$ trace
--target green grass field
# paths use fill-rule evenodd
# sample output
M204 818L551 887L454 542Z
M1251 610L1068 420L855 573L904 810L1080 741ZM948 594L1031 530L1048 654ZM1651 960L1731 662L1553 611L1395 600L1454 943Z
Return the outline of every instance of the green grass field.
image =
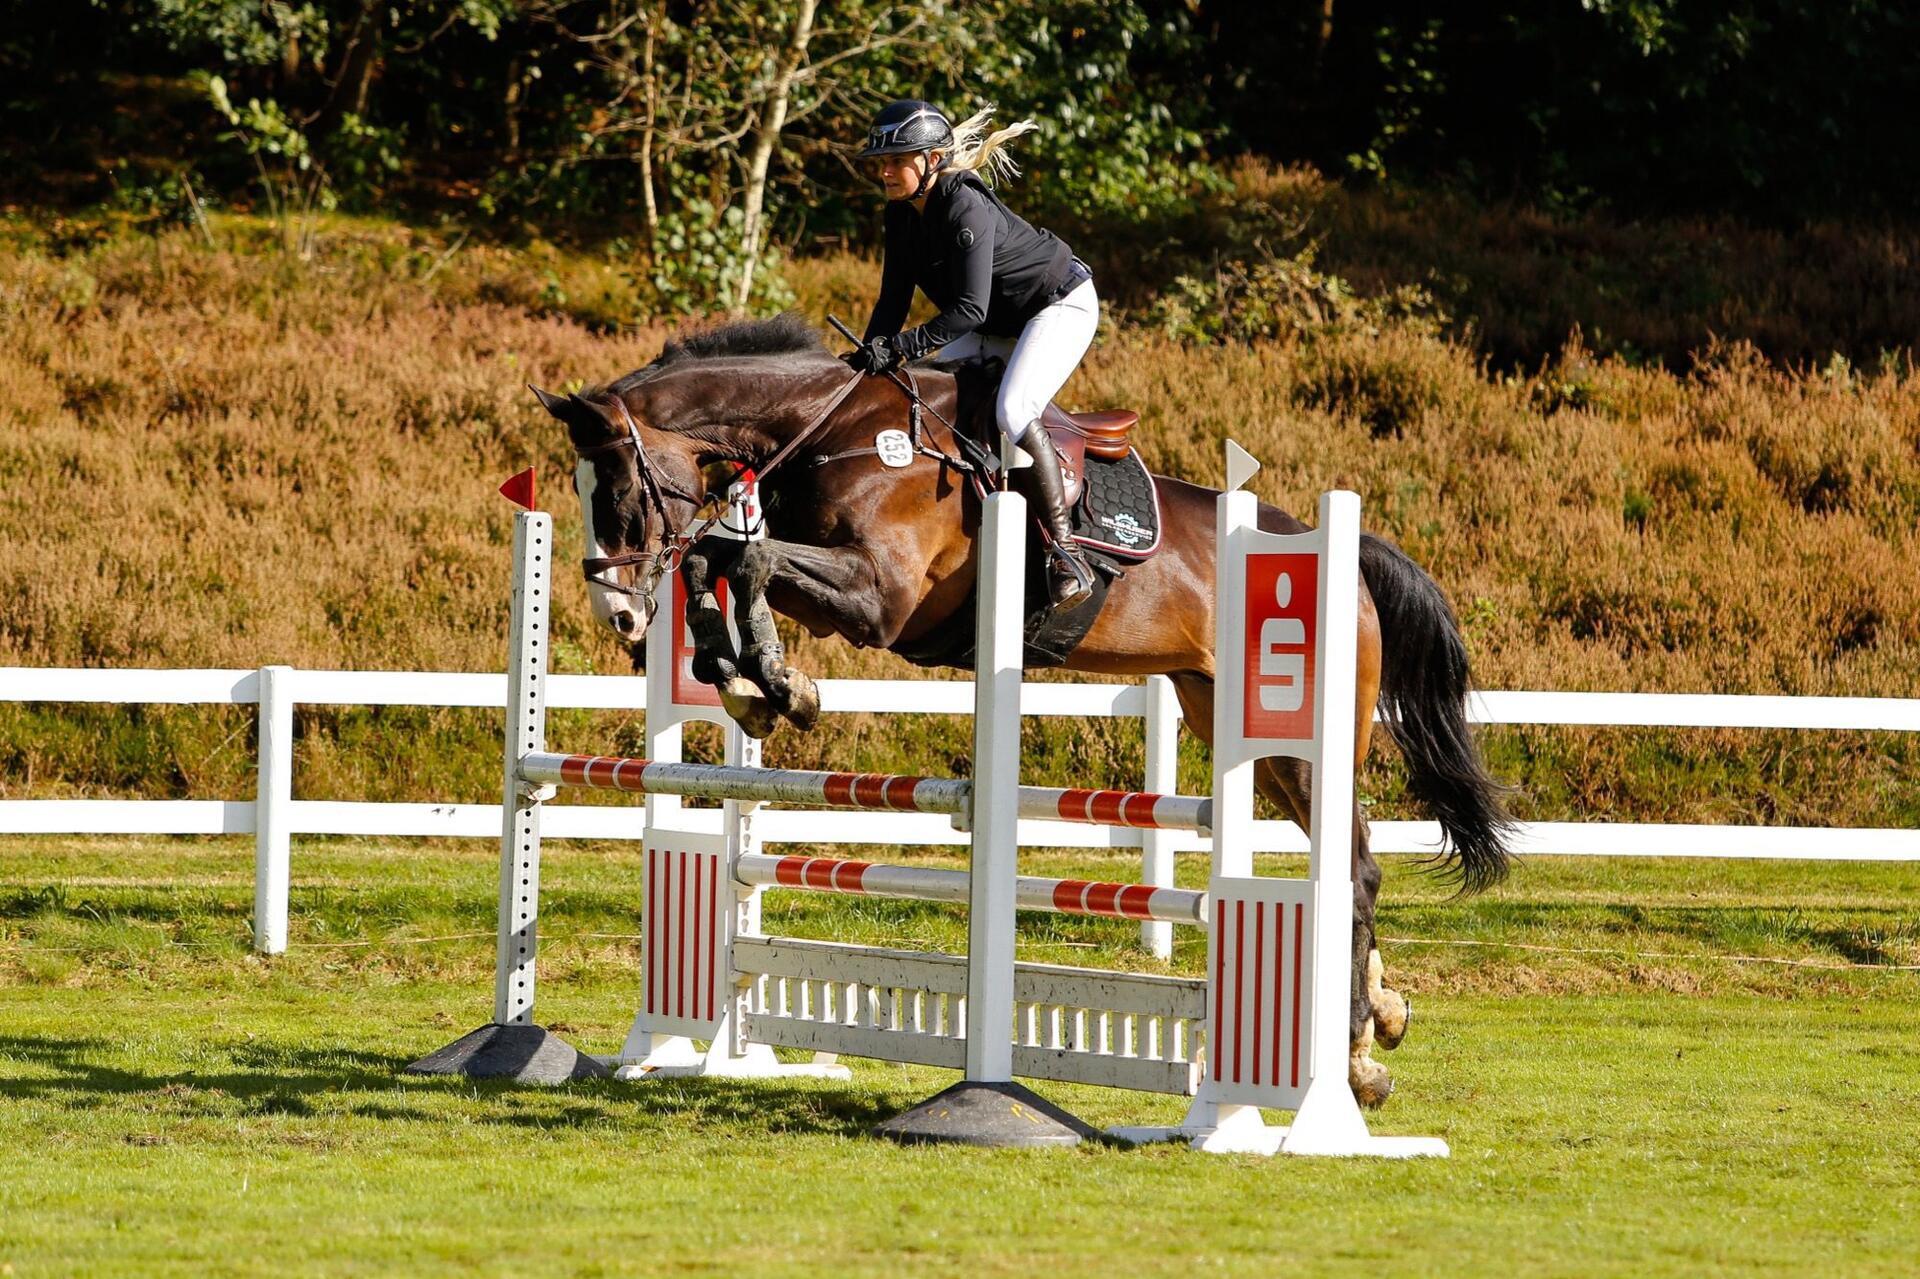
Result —
M1920 873L1907 866L1533 860L1503 889L1463 904L1396 863L1382 917L1391 975L1418 999L1415 1030L1389 1061L1401 1086L1374 1130L1446 1136L1454 1158L1408 1164L1210 1158L1171 1148L1040 1153L895 1148L864 1137L868 1125L945 1085L945 1073L857 1062L853 1084L594 1083L549 1090L401 1077L399 1067L488 1018L495 853L483 842L305 841L295 847L292 951L268 962L247 954L251 841L11 839L0 851L0 1274L872 1274L1343 1273L1643 1275L1787 1272L1910 1275L1920 1247ZM554 844L546 861L541 1016L589 1052L616 1049L637 994L634 848ZM928 906L786 895L769 898L768 930L924 947L955 947L963 917ZM1022 957L1151 969L1125 925L1030 916ZM1044 1093L1097 1123L1168 1121L1176 1100L1049 1085ZM1027 855L1030 872L1131 876L1131 854ZM1201 939L1183 934L1174 969L1198 970Z

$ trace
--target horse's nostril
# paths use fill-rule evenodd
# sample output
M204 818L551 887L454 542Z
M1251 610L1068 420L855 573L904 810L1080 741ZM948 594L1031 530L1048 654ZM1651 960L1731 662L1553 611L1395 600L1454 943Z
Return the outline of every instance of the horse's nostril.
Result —
M638 619L631 611L622 611L614 614L611 619L611 623L616 631L623 635L631 634L636 628Z

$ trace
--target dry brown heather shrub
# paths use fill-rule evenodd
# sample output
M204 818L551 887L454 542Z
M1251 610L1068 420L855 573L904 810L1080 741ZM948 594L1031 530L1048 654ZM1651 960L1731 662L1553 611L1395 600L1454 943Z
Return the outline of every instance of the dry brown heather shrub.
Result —
M579 537L563 433L536 407L523 382L566 388L638 367L660 349L668 323L609 334L532 311L548 273L494 249L433 269L430 251L336 253L315 264L207 251L183 235L118 244L60 262L26 251L0 256L0 525L0 663L498 670L507 610L504 550L513 511L493 490L504 476L535 461L563 548ZM1337 332L1283 344L1189 347L1139 330L1106 331L1065 396L1071 405L1140 407L1143 451L1161 471L1207 482L1219 475L1221 439L1234 436L1266 463L1255 488L1303 515L1326 487L1359 490L1371 525L1430 567L1460 612L1484 686L1920 696L1920 378L1893 371L1783 371L1742 345L1712 348L1683 376L1595 357L1576 340L1534 377L1492 376L1469 350L1417 332ZM954 766L965 739L955 728L842 722L827 735L778 747L789 761ZM1652 742L1693 770L1730 747L1677 734L1580 739L1536 733L1502 738L1513 769L1542 754L1615 776ZM1091 735L1032 729L1060 775L1125 777L1136 729L1104 726ZM794 267L807 315L833 307L858 326L875 274L871 263L843 257ZM563 584L555 622L555 660L565 670L623 670L624 658L590 625L578 591ZM794 650L811 669L832 675L904 674L894 658L801 637ZM351 794L404 788L375 757L303 785ZM1859 773L1868 809L1915 808L1912 785ZM1541 812L1597 797L1544 775L1529 780ZM563 258L557 267L584 294L618 266ZM1645 778L1626 789L1648 813L1684 804ZM1751 812L1768 766L1756 756L1729 807ZM473 742L483 723L427 726ZM595 731L632 738L631 722Z

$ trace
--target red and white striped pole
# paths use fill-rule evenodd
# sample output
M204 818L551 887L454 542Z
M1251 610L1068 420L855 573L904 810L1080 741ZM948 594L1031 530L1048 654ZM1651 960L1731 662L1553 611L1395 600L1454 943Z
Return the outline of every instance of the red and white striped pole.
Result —
M971 781L901 775L762 768L539 752L522 758L520 773L527 781L644 794L661 794L874 811L923 812L967 818L971 807ZM1018 817L1120 827L1211 832L1211 798L1123 791L1019 786L1017 794Z
M967 903L972 879L967 871L874 863L836 858L747 854L738 858L735 875L744 886L797 889L816 892L935 902ZM1207 920L1207 895L1201 891L1143 885L1019 875L1016 881L1015 901L1017 909L1084 916L1203 925Z

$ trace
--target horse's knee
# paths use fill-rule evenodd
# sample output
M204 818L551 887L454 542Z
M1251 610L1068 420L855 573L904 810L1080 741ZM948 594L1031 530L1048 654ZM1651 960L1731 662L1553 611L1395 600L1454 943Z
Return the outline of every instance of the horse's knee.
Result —
M724 574L735 592L738 599L751 599L762 596L776 569L776 557L768 540L739 544L741 549L734 555Z

